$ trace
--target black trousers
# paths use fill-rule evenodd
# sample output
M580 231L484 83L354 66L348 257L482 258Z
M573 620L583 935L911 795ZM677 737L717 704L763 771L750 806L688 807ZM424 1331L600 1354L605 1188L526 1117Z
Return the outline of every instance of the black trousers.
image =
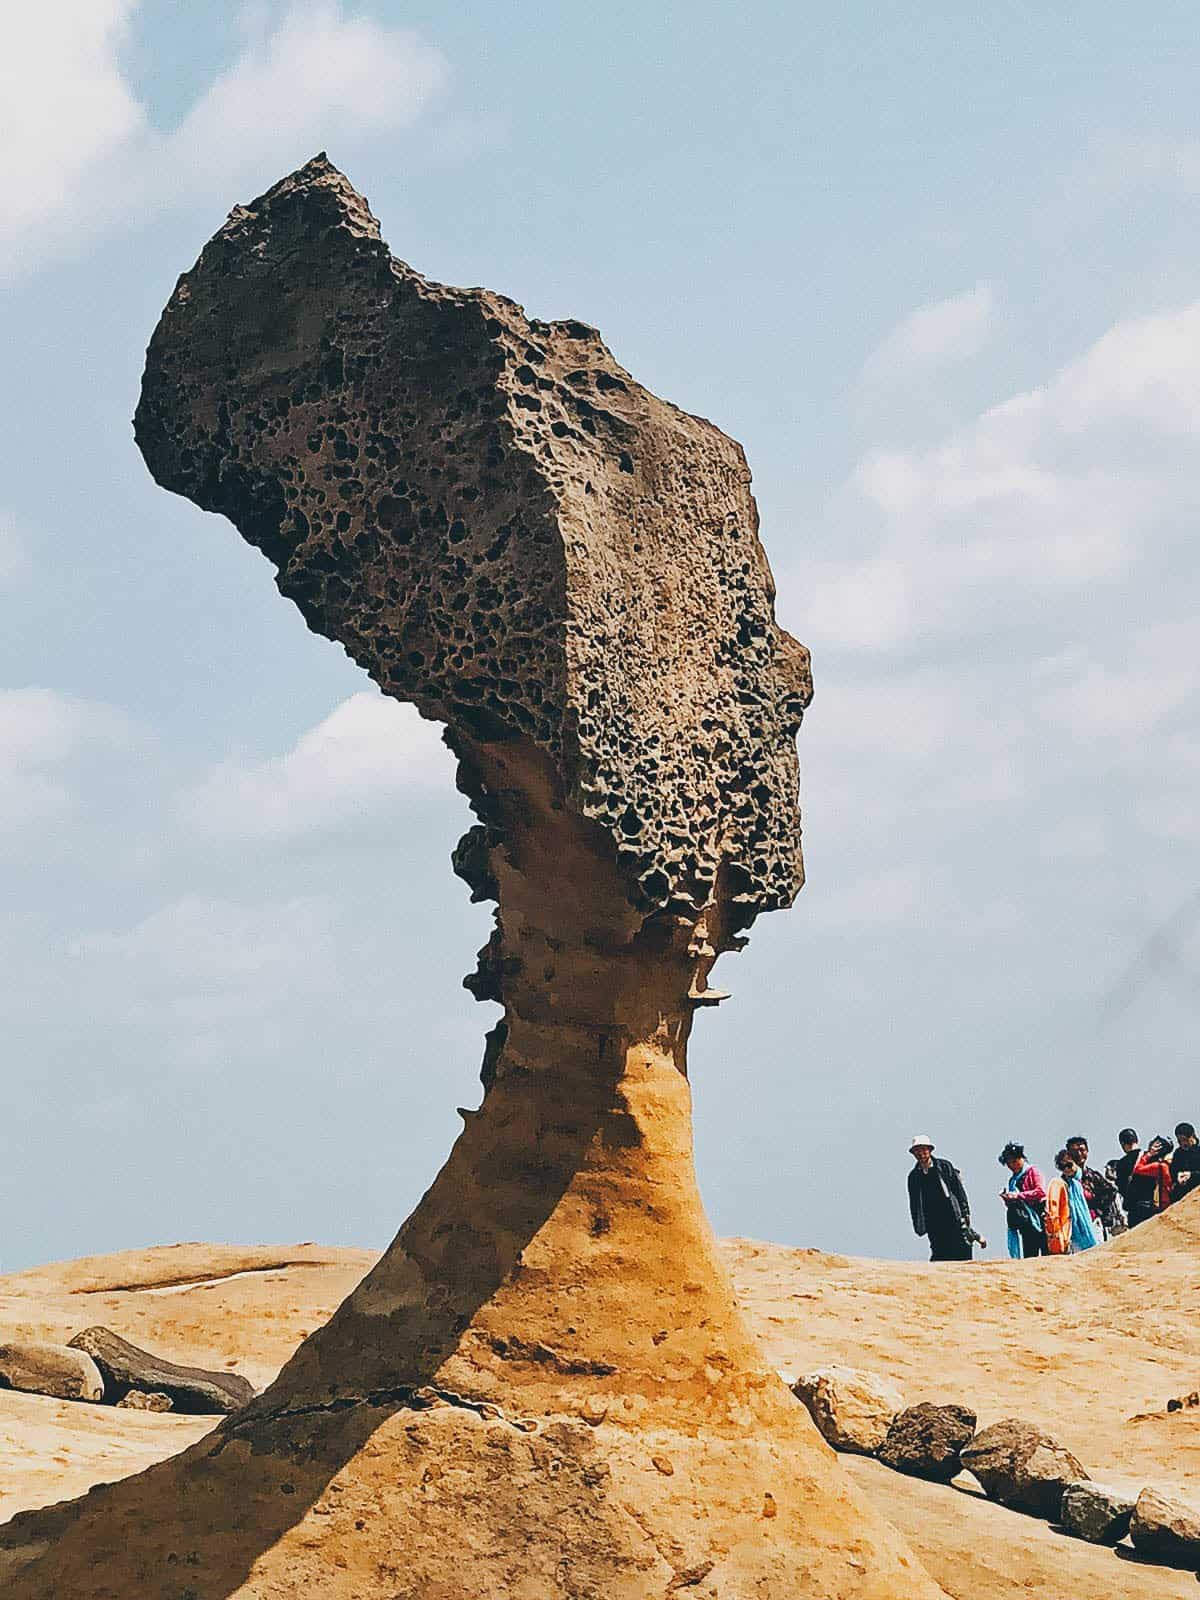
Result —
M1136 1200L1129 1203L1127 1213L1129 1227L1133 1228L1157 1214L1153 1200L1141 1201Z
M1028 1214L1024 1207L1013 1207L1014 1214L1011 1219L1021 1237L1023 1257L1027 1258L1049 1254L1044 1229L1039 1227Z
M965 1238L961 1228L956 1225L946 1228L929 1231L930 1261L969 1261L973 1259L973 1249L971 1241Z

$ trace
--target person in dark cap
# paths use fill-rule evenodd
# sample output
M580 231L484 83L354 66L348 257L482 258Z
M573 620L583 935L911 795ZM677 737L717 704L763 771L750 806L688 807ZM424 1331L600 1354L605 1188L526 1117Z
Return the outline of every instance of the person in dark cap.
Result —
M971 1261L975 1242L986 1248L986 1242L971 1227L969 1200L958 1169L949 1160L934 1157L935 1144L927 1135L919 1134L909 1143L914 1164L908 1175L908 1193L913 1227L916 1234L929 1239L931 1261Z

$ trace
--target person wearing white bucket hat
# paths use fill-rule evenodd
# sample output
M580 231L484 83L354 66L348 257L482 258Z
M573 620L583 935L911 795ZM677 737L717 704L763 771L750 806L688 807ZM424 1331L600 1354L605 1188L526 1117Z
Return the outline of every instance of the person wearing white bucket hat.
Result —
M915 1160L908 1176L908 1191L911 1215L915 1234L928 1237L931 1261L971 1261L974 1241L986 1244L971 1227L969 1200L958 1169L948 1160L934 1157L935 1143L927 1134L917 1134L910 1142L910 1152Z

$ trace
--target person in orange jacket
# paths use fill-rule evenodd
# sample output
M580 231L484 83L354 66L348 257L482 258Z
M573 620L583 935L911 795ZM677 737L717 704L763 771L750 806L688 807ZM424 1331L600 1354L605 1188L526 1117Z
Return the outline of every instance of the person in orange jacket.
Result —
M1054 1157L1058 1175L1048 1185L1044 1220L1048 1254L1074 1254L1095 1247L1099 1241L1085 1192L1082 1185L1080 1164L1068 1149L1062 1149Z
M1051 1179L1047 1187L1046 1205L1044 1219L1047 1250L1050 1255L1067 1255L1071 1253L1071 1241L1072 1225L1067 1184L1060 1165L1059 1175ZM1060 1153L1060 1158L1065 1156L1065 1151ZM1055 1165L1059 1165L1058 1157Z

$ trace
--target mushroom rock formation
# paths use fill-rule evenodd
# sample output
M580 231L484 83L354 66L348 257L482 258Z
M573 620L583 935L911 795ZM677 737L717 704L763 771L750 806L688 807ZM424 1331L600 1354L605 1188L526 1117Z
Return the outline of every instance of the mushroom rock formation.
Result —
M940 1595L894 1533L857 1502L805 1412L763 1360L741 1319L699 1200L693 1173L686 1046L696 1010L719 1000L708 974L762 911L789 906L802 882L794 737L811 692L807 653L778 627L745 456L719 429L648 394L583 323L534 321L502 295L433 284L391 256L364 201L322 156L231 217L179 282L150 345L135 435L157 482L228 518L277 568L277 584L315 631L339 642L383 690L442 722L477 822L454 854L474 898L497 900L495 927L467 987L505 1008L485 1050L484 1091L444 1168L379 1264L262 1395L184 1455L67 1507L17 1520L3 1535L15 1596L320 1596L328 1600L451 1600L471 1596L827 1600Z

